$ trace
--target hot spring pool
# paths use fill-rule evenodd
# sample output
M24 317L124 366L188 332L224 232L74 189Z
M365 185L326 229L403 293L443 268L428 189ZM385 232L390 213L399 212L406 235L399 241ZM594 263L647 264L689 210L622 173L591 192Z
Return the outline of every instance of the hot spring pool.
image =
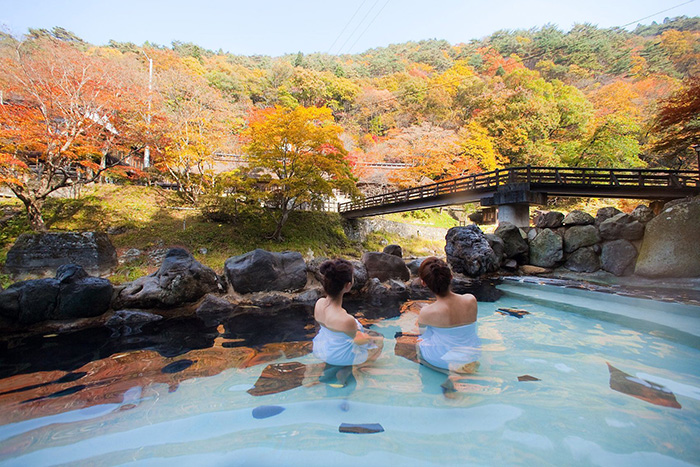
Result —
M299 314L298 326L281 326L271 317L260 317L255 327L236 317L217 321L192 319L157 323L138 330L96 330L13 340L0 349L0 464L23 466L56 465L375 465L692 465L700 462L700 307L643 300L566 288L509 282L499 287L507 294L495 303L479 303L479 320L483 351L479 373L445 384L447 377L395 354L396 334L414 332L415 316L408 312L392 318L377 318L377 310L358 309L385 338L383 354L373 365L356 370L347 387L340 386L309 352L314 330L307 308L296 307L289 312ZM499 308L527 310L522 318L497 312Z

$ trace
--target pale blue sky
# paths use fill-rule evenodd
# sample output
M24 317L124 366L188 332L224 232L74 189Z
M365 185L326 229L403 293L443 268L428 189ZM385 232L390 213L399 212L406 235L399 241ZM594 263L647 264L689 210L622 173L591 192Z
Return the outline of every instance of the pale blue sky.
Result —
M271 0L243 1L203 0L0 0L0 24L7 31L17 35L25 33L28 27L40 28L63 27L94 44L106 44L110 39L141 44L146 41L169 46L172 41L192 42L209 49L247 55L260 54L277 56L286 53L305 52L357 53L370 48L408 41L434 38L445 39L454 44L484 37L499 29L531 28L551 23L566 31L575 23L587 22L603 27L621 26L648 16L642 23L662 22L665 17L700 15L700 0L461 0L348 0L340 2L324 0L275 1Z

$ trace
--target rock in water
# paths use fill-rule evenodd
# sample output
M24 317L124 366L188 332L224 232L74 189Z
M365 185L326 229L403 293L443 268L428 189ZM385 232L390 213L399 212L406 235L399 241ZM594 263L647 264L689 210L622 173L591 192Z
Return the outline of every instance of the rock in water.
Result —
M696 198L690 201L676 204L666 209L646 224L646 231L636 264L635 273L639 275L650 277L700 277L700 249L697 244L700 237L700 198Z
M70 263L80 265L91 274L100 275L110 273L118 265L116 251L107 234L96 232L86 232L78 233L74 232L60 233L51 232L36 234L21 234L8 253L4 268L4 272L14 275L36 274L41 275L53 275L61 265Z
M307 280L307 269L301 253L288 251L279 253L274 253L260 249L255 250L226 260L224 270L229 282L237 293L248 293L268 291L297 291L303 289Z
M396 279L406 281L410 280L410 272L403 259L397 256L385 253L375 252L367 252L362 255L362 260L367 272L368 278L376 278L382 282L392 279Z
M60 320L98 316L106 312L109 308L112 297L113 285L106 279L91 277L80 266L72 264L59 266L55 279L38 279L19 282L12 285L0 293L0 315L11 321L23 324L31 324L48 320Z
M448 230L446 237L446 241L445 250L448 262L454 271L472 277L477 277L497 270L500 266L500 260L490 245L486 237L479 227L473 224L465 227L454 227Z
M342 423L339 428L339 432L343 433L366 434L370 434L384 432L382 425L377 423L361 424L354 424Z
M199 263L187 250L180 248L173 248L168 251L162 264L158 271L148 276L142 277L130 283L120 286L113 302L113 309L134 308L140 309L153 308L170 308L179 306L189 302L194 302L208 293L220 290L217 274L210 268Z
M645 380L639 379L620 370L607 363L610 374L610 388L614 390L634 397L656 405L675 408L679 409L682 408L676 399L674 394L666 388Z
M263 371L253 387L247 391L250 395L258 396L274 394L293 389L302 385L306 370L306 365L298 362L286 362L288 363L272 364L268 365Z

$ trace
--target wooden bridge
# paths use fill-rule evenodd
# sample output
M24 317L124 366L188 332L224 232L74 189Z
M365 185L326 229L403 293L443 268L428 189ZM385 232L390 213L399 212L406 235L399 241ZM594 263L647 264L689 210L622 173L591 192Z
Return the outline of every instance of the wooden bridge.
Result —
M548 196L573 197L627 198L665 201L700 194L700 175L698 171L680 170L614 169L546 167L536 167L526 166L498 170L438 182L370 197L354 202L340 203L337 210L344 218L355 218L474 202L480 202L482 206L499 206L499 220L503 220L501 214L502 210L515 219L508 219L517 225L529 221L528 208L530 204L546 204Z

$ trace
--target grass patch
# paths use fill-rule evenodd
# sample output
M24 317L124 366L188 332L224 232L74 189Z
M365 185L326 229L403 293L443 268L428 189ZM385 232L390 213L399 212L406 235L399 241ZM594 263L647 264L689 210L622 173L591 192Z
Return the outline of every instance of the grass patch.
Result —
M264 216L249 216L230 223L208 221L198 210L180 206L173 194L151 187L116 185L98 185L83 190L83 195L78 199L49 199L43 213L49 231L111 231L110 238L119 254L129 249L135 248L147 253L176 246L184 247L194 255L197 260L221 273L226 259L259 248L271 251L299 251L302 255L360 257L360 244L349 241L344 232L341 217L336 213L310 212L292 212L283 230L283 243L266 238L274 229L273 221ZM0 204L4 212L12 211L21 213L6 221L0 233L0 262L4 264L8 250L20 234L31 232L23 207L15 200L5 199ZM132 262L121 264L109 279L115 283L130 281L156 270L156 262L146 254ZM0 283L4 287L10 283L9 276L0 276Z
M430 240L414 236L404 237L383 231L370 232L366 240L362 245L363 251L382 251L385 246L391 244L399 244L402 248L404 258L406 257L445 256L444 249L445 241Z
M444 228L448 229L452 227L460 225L460 221L464 220L464 213L461 209L457 210L449 207L444 208L437 208L411 211L400 213L395 213L382 216L387 220L409 224L425 226L430 226Z

